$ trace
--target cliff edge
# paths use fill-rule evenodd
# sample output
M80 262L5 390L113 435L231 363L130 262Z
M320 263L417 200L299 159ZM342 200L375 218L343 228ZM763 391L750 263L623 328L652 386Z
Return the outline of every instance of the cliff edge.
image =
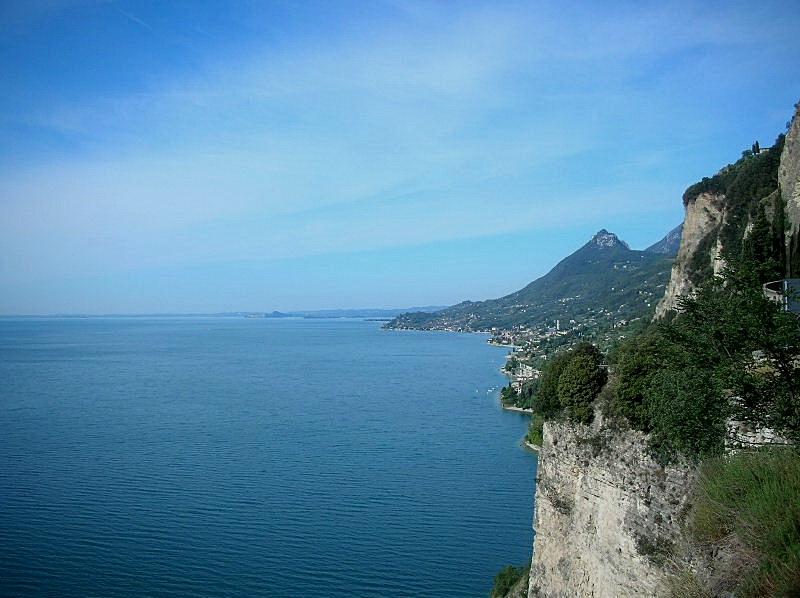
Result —
M685 217L680 246L664 296L656 308L655 319L661 318L677 307L678 298L689 293L701 281L714 274L718 274L724 265L722 257L724 251L739 252L759 210L763 210L772 228L785 248L786 276L793 277L800 275L800 102L798 104L786 135L780 135L772 147L757 152L745 151L741 159L725 167L713 176L705 178L688 188L684 194Z
M655 596L666 588L670 576L663 562L681 541L681 517L695 474L689 466L660 466L648 453L644 435L634 431L614 429L598 414L592 427L562 422L546 422L540 454L534 518L536 534L528 594L530 598L573 598L577 596L628 597Z

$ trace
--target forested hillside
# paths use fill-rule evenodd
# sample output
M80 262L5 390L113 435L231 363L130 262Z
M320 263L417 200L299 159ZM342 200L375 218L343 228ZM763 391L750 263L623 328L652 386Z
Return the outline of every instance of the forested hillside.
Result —
M613 233L601 230L581 248L561 261L545 275L518 291L498 299L476 302L467 301L434 313L415 313L403 314L389 323L386 327L475 331L496 329L533 328L555 324L557 319L563 327L586 326L602 322L612 324L626 321L648 315L663 294L673 260L665 253L633 250Z

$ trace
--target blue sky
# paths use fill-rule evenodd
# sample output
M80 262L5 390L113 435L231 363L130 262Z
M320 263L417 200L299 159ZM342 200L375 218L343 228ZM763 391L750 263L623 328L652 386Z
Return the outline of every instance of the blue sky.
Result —
M796 2L455 2L379 1L214 3L51 0L0 4L0 313L147 313L429 305L500 296L537 277L604 227L640 248L655 241L682 220L681 194L686 186L732 161L756 139L768 146L783 129L800 94L800 5Z

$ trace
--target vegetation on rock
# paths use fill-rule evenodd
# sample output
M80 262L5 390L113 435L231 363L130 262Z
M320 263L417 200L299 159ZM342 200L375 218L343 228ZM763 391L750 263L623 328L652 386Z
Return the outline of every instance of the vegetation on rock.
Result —
M773 449L745 452L707 460L702 467L694 505L689 521L689 528L695 540L715 552L726 553L733 565L726 576L715 584L725 586L714 590L734 590L735 595L744 598L755 598L765 596L800 596L800 479L800 456L794 448Z
M698 288L695 294L680 301L681 313L670 321L656 324L645 334L622 345L615 354L616 391L608 406L609 414L625 416L633 427L649 433L652 449L666 461L681 455L697 459L723 450L728 419L747 422L756 427L768 427L790 438L800 439L800 371L795 365L796 356L800 353L800 328L797 317L764 296L760 285L768 274L763 263L741 257L731 258L721 277L713 277Z
M494 328L509 330L515 327L537 327L561 319L563 324L573 320L577 323L596 325L607 320L612 323L646 316L654 310L658 290L664 287L668 279L673 258L665 253L632 250L612 233L602 230L589 242L553 267L551 271L515 293L496 299L477 302L467 301L434 313L421 312L404 314L387 323L388 328L449 329L474 331Z
M489 596L491 598L511 598L512 590L516 587L521 587L527 590L527 583L530 567L517 567L509 565L501 570L494 578L494 584ZM526 590L523 595L528 595Z
M606 379L606 371L600 366L601 358L598 351L593 355L587 352L572 356L559 377L558 386L558 395L560 404L565 410L566 415L572 420L579 423L590 423L594 414L593 403Z
M594 409L593 404L606 380L606 370L602 367L603 355L597 348L589 343L580 343L572 349L554 356L544 369L541 378L532 389L532 395L529 402L533 415L527 438L530 443L540 447L542 440L543 420L564 416L577 423L589 423L593 417Z
M707 232L694 255L689 271L692 282L698 285L712 276L712 250L718 240L729 255L738 256L742 251L747 229L759 216L759 211L764 209L763 201L770 197L768 202L772 216L769 223L774 238L770 243L772 252L782 253L785 226L783 205L778 193L778 172L781 153L785 140L784 135L779 135L773 146L767 151L761 150L757 155L747 151L740 160L725 167L712 177L707 177L687 189L683 196L684 204L692 202L702 193L724 195L726 215L724 222L718 228ZM767 217L765 211L762 216L766 223ZM778 261L783 262L782 255Z

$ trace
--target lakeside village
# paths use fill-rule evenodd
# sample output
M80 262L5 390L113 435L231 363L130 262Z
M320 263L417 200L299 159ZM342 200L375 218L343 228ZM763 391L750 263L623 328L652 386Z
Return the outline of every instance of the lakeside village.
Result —
M497 346L506 346L512 349L506 357L506 362L501 371L509 377L509 389L514 392L505 391L501 396L505 406L512 406L515 402L513 395L521 392L526 383L538 381L545 364L553 355L570 349L580 342L590 342L605 352L645 325L650 317L638 317L630 319L618 319L611 311L598 309L597 312L579 320L571 319L565 321L560 319L530 327L522 325L506 330L492 327L488 332L492 335L488 342Z
M502 371L509 379L508 387L513 393L505 389L501 396L504 406L512 406L514 402L509 395L522 392L523 387L527 382L536 381L540 378L543 367L549 356L561 350L568 349L580 336L581 327L573 320L569 320L569 327L562 328L560 320L556 320L554 325L545 325L538 329L533 329L522 326L509 330L492 329L489 343L498 346L508 346L514 348L507 355Z

